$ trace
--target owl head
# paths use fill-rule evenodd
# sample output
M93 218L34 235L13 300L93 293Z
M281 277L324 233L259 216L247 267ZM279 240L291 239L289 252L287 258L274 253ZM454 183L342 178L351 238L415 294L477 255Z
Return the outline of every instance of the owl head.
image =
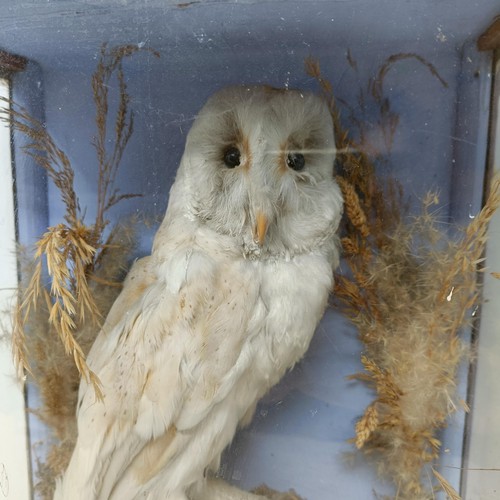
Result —
M335 147L332 119L326 104L316 95L295 90L276 89L264 86L226 88L212 96L200 112L189 132L176 183L181 182L185 191L184 202L190 215L217 232L237 239L246 255L260 257L282 255L289 256L312 251L333 241L342 211L342 197L333 177Z

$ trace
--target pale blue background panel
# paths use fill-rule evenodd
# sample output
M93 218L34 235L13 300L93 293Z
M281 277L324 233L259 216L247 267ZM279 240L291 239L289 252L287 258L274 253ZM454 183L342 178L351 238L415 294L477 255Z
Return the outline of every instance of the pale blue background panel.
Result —
M404 0L203 1L177 5L170 0L0 1L0 48L28 57L29 69L13 78L13 97L43 121L59 146L67 153L76 171L76 188L89 223L95 215L97 170L96 157L91 142L96 130L90 78L97 62L101 44L134 44L159 50L161 58L143 51L124 62L136 129L124 156L117 184L122 193L140 193L144 196L122 202L110 213L113 221L138 213L153 224L140 227L138 255L149 253L155 229L165 210L169 191L183 150L186 134L198 110L212 92L226 85L257 83L316 90L318 84L303 71L306 56L318 58L338 97L348 104L356 116L372 124L372 139L382 146L376 124L378 115L372 103L363 112L358 95L388 56L403 52L417 53L434 65L447 84L446 88L421 64L411 58L398 63L387 73L384 89L394 111L399 114L399 124L383 172L397 177L404 187L411 213L417 211L422 197L430 189L439 189L442 221L450 225L468 222L477 212L481 202L486 151L490 85L490 54L476 52L475 40L500 11L498 0ZM263 482L280 489L294 488L308 500L373 499L373 492L390 493L389 486L378 481L374 470L361 460L350 456L354 424L372 397L368 389L345 378L359 370L360 347L354 329L336 312L330 309L319 327L306 358L260 403L252 426L238 434L231 449L226 452L222 468L224 476L247 489ZM21 151L23 140L16 133L16 169L19 236L22 243L32 244L48 225L60 223L64 212L57 190ZM443 457L444 474L459 488L464 416L459 414L443 436L448 453ZM45 431L32 417L32 442L43 439ZM346 107L343 122L355 132ZM357 63L356 71L347 63L347 51ZM30 393L30 404L36 404L36 394ZM465 366L461 392L465 393ZM110 88L111 95L117 91L116 82Z

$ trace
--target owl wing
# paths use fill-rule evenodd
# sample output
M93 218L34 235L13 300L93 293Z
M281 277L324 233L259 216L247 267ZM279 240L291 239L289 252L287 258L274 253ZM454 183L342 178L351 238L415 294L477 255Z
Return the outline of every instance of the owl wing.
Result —
M101 380L105 397L103 402L97 402L92 390L82 383L78 414L78 442L64 481L69 484L82 485L75 493L83 498L109 498L124 475L133 475L137 482L144 484L165 466L179 450L172 445L176 434L196 427L231 390L247 368L250 361L250 344L253 333L258 330L255 310L264 307L259 303L258 284L240 273L240 264L212 258L204 252L190 249L180 251L166 263L160 264L150 259L136 263L89 357L89 364Z
M113 330L123 318L123 311L129 311L140 298L144 291L155 282L157 278L152 257L146 256L135 261L131 267L124 281L121 293L119 294L109 311L104 324L100 333L96 338L88 355L88 361L93 360L94 366L99 366L106 362L104 357L105 347L109 340ZM80 388L79 400L87 389L87 385L83 379Z

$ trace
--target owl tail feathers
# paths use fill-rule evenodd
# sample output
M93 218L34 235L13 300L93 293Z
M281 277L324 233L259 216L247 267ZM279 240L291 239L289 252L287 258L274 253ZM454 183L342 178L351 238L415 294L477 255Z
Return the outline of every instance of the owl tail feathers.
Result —
M64 475L60 477L56 480L56 487L53 500L96 500L101 498L96 494L97 486L97 480L95 471L96 467L88 457L88 455L84 461L81 452L77 445L71 459L68 467Z
M97 436L91 444L88 440L84 441L89 444L83 446L79 437L68 467L63 477L59 478L56 483L56 488L53 500L108 500L110 492L122 472L128 465L129 461L128 457L134 454L133 446L134 442L130 440L123 442L119 446Z

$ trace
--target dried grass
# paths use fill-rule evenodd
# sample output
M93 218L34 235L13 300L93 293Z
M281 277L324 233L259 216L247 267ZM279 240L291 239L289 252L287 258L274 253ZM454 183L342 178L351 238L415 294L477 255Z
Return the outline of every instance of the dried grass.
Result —
M74 170L67 156L55 143L44 124L34 118L23 108L5 99L6 108L0 110L0 118L31 140L24 151L41 166L58 189L65 207L64 221L48 229L39 239L33 256L20 252L22 275L17 306L13 314L12 348L15 361L21 376L26 371L31 374L40 391L42 407L32 411L51 429L56 439L45 460L39 459L37 492L44 499L52 498L55 478L64 471L71 455L77 433L75 415L79 381L81 376L94 385L97 399L102 397L98 379L86 364L85 358L98 332L101 318L105 317L121 288L121 282L135 246L134 228L136 221L116 225L110 229L106 213L120 201L139 195L133 194L121 194L114 186L121 159L133 132L133 114L129 107L130 98L127 91L122 63L124 58L142 49L132 45L112 48L103 45L100 58L92 79L92 87L96 113L97 133L93 142L97 155L97 215L92 224L86 224L74 186ZM108 139L109 95L113 77L118 83L118 103L114 117L114 137ZM46 273L49 277L50 287L45 287Z
M120 194L113 186L124 151L133 131L133 114L129 108L129 100L122 65L123 59L140 50L137 46L128 45L110 49L103 44L100 59L92 79L93 96L96 109L97 134L94 140L97 157L98 173L97 213L95 221L90 225L85 224L84 216L74 189L74 170L67 156L55 143L43 123L29 115L26 109L4 99L6 107L0 110L0 118L30 139L30 143L23 149L45 170L59 191L65 207L64 222L49 228L36 244L35 263L31 279L21 293L14 316L14 325L12 342L14 357L20 375L30 370L29 358L35 354L27 352L26 333L28 318L41 299L50 304L48 321L64 346L66 353L72 356L80 375L93 384L97 395L101 397L98 379L86 364L84 352L75 337L80 325L91 319L95 330L101 317L100 312L89 287L89 280L96 276L100 262L111 247L115 232L111 231L106 235L108 210L122 200L136 196L136 194ZM112 151L106 149L108 126L107 122L109 109L108 98L110 80L114 74L118 82L119 96L118 106L114 119L114 134ZM45 264L51 280L50 292L41 284Z
M405 217L402 188L394 180L388 179L382 185L374 169L381 154L365 146L362 119L356 119L361 129L356 142L342 126L339 107L329 83L323 78L317 61L306 60L306 71L317 80L330 105L335 125L337 146L342 171L338 179L345 201L345 224L342 242L348 272L336 276L335 301L356 326L363 345L362 364L365 370L352 377L372 385L376 396L356 424L353 444L374 460L380 473L394 482L397 499L431 499L436 489L441 489L451 498L459 498L449 483L432 466L438 462L441 446L438 435L453 413L466 407L456 394L457 371L461 361L468 356L468 349L461 338L461 331L471 320L471 310L480 302L480 287L477 274L482 264L489 220L500 205L500 179L493 180L485 206L474 220L456 236L451 237L432 211L439 198L431 192L423 199L421 215L411 218ZM411 57L424 64L442 85L446 85L433 66L416 54L398 54L389 58L381 67L375 78L370 80L367 93L379 106L380 118L377 123L383 130L389 152L398 120L383 92L384 78L391 66L399 60ZM429 484L430 468L436 481ZM357 67L349 53L351 67Z

